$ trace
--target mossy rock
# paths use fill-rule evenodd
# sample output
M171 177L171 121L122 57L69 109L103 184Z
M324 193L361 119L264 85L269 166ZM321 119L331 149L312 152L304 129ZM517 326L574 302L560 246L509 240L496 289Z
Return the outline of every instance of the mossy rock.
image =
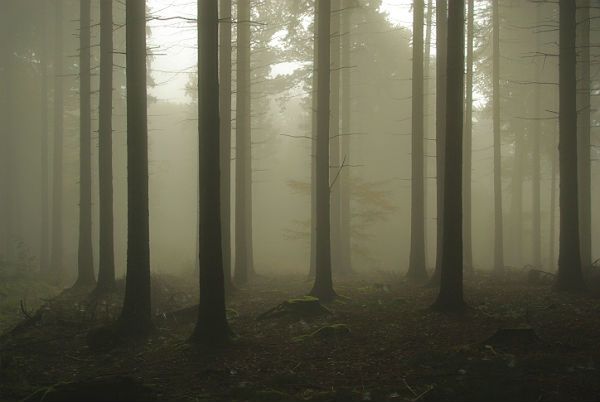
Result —
M331 314L331 311L325 307L320 303L319 299L311 296L303 296L305 297L290 299L286 301L258 316L257 320L271 319L286 316L298 319L316 317Z

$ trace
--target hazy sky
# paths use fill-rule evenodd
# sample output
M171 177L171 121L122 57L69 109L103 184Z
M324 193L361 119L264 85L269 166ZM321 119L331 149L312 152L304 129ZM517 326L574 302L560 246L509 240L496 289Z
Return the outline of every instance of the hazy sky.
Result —
M185 88L196 62L196 29L194 24L186 21L173 19L174 20L152 20L148 23L152 30L152 36L149 43L155 56L152 65L153 73L157 86L150 92L156 97L171 101L184 102L190 99L185 94ZM196 12L196 0L149 0L149 4L152 14L162 19L176 17L195 18ZM383 0L383 10L387 12L391 21L396 24L408 27L412 26L411 0ZM277 69L280 73L291 67L282 65Z

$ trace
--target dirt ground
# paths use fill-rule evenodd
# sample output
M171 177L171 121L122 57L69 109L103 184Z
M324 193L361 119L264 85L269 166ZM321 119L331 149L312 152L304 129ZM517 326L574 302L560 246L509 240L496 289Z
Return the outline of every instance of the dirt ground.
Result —
M507 278L495 278L479 275L467 279L464 292L469 309L462 315L445 315L429 310L437 289L409 286L393 275L336 279L336 290L343 297L325 307L332 313L316 316L282 316L257 321L256 317L287 299L304 295L311 286L303 277L258 278L252 285L235 293L230 300L228 314L237 339L222 349L205 350L186 343L195 323L195 314L184 311L174 315L168 313L194 304L197 297L193 278L155 277L153 286L156 330L145 342L117 346L109 351L89 348L89 329L108 323L119 313L120 292L92 307L86 303L82 294L66 293L47 303L37 319L1 337L0 362L0 400L47 400L287 401L600 401L600 318L600 299L587 294L572 295L553 292L549 283L528 284L525 275L516 272Z

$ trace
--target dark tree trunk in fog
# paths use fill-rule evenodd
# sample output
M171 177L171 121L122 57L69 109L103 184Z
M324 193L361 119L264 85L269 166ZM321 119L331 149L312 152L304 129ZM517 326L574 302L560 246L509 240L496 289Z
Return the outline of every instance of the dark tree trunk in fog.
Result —
M450 0L448 8L448 36L447 81L445 165L444 188L444 235L440 284L439 294L432 308L442 311L458 311L464 309L463 292L463 279L462 184L462 162L464 103L464 46L465 42L464 33L464 0Z
M114 288L115 284L113 210L113 184L112 153L112 116L113 68L113 15L112 0L101 0L100 5L100 77L99 122L99 196L100 200L99 211L99 229L100 233L99 244L99 265L97 291L103 292Z
M553 132L553 151L551 158L551 167L550 205L550 209L549 213L550 217L549 238L549 267L553 269L556 267L556 255L555 251L556 239L556 202L557 162L556 150L557 150L556 136Z
M221 213L220 209L221 183L220 177L221 155L220 138L222 134L219 119L219 78L218 47L219 39L218 28L219 22L217 1L198 0L198 114L199 156L199 254L200 276L200 298L197 323L191 341L209 345L223 343L228 339L229 329L226 318L225 297L221 227Z
M351 43L350 38L351 32L352 2L347 0L342 2L341 29L341 125L341 155L347 167L350 163L351 115ZM353 271L351 260L351 212L350 207L351 195L350 168L344 167L340 174L339 182L340 199L340 242L339 257L340 271L347 273L352 273Z
M559 198L560 222L558 272L555 286L559 290L577 290L583 288L583 281L581 269L578 192L577 116L576 43L576 4L571 0L559 0L559 10L560 18L559 29L560 35L559 82L559 156L560 194Z
M252 217L251 198L252 194L251 185L252 176L251 151L251 135L250 60L250 0L239 0L237 6L237 56L236 121L236 185L235 208L235 262L234 279L237 284L246 284L253 271L251 221Z
M437 212L436 223L436 263L434 272L429 281L429 286L436 286L440 283L444 231L443 233L444 216L443 212L445 149L446 125L446 94L447 78L446 74L447 54L447 0L436 0L436 208Z
M48 29L47 17L48 9L47 2L43 2L40 7L42 24L41 31L40 66L41 86L40 106L41 114L40 118L41 122L40 131L41 143L40 188L41 193L40 206L40 252L39 256L40 272L44 275L48 274L49 264L49 183L49 153L48 104L49 99L48 92Z
M316 157L317 135L317 87L318 73L317 69L318 61L318 38L317 34L318 16L318 0L314 0L313 55L313 73L311 81L311 154L311 178L310 189L311 187L310 202L311 213L310 234L310 259L309 278L314 278L316 270L316 180Z
M146 24L145 1L127 1L126 6L126 47L127 117L128 230L126 287L124 301L119 323L122 333L126 335L141 336L153 329L151 307L149 232L148 173L148 151L146 61Z
M220 0L219 5L220 9L219 40L220 44L219 51L220 92L219 96L220 114L220 147L221 195L221 220L224 284L227 290L232 290L233 286L231 272L231 200L231 108L232 48L231 44L232 34L232 27L231 0Z
M541 247L541 158L540 154L541 138L541 121L537 118L533 121L532 146L532 255L533 253L532 265L537 268L541 268L542 264ZM540 85L535 85L534 90L534 104L535 116L538 117L541 113L541 90ZM536 51L540 51L541 45L541 32L536 33ZM535 74L535 80L540 81L541 70L539 66L534 64ZM541 18L540 5L536 6L536 23L541 24Z
M78 273L77 281L74 286L89 286L95 283L93 262L92 239L91 178L91 96L90 92L91 82L90 48L91 42L90 38L91 32L91 0L80 0L80 24L79 41L80 53L79 58L80 80L80 95L79 99L80 113L80 149L79 212Z
M472 249L472 141L473 127L472 123L473 101L473 70L474 14L474 0L468 0L467 39L466 70L465 108L464 131L463 170L464 174L463 181L463 228L464 268L466 272L473 272Z
M341 0L331 0L332 4L331 27L331 58L330 113L330 178L335 178L340 170L343 162L340 156L340 68L341 61L340 44L340 18ZM331 242L331 250L332 270L336 273L343 273L340 264L340 243L341 221L340 209L341 199L339 177L331 188L330 204Z
M329 150L329 134L330 72L330 40L331 0L317 0L318 22L317 26L318 46L317 120L316 178L317 182L316 191L317 206L316 221L316 268L314 285L311 294L323 301L330 301L336 297L332 282L331 259L330 218Z
M54 122L53 157L53 164L52 203L51 258L49 275L52 282L57 283L60 281L63 270L62 266L63 262L63 209L62 205L63 193L63 146L64 112L63 47L63 5L62 0L57 0L55 4L55 31L54 54Z
M500 272L504 271L503 209L502 204L502 179L501 148L500 93L500 31L499 0L492 0L492 4L493 8L492 12L493 34L492 44L493 48L492 74L493 88L493 98L492 102L493 112L493 169L494 183L493 187L494 201L494 252L493 271Z
M411 159L412 163L411 186L411 243L407 279L412 282L422 283L428 280L425 262L425 235L424 226L425 220L424 205L424 96L423 28L424 16L424 0L414 0L413 5L413 53L412 68L412 146Z
M590 0L580 0L576 3L578 6L577 45L579 56L578 65L579 87L577 100L578 120L578 150L579 166L578 170L579 176L579 206L581 253L582 268L586 269L590 267L593 261L592 252L592 233L591 222L592 218L591 193L591 164L590 155L591 141L590 137L591 129L591 106L590 97L591 93L590 80Z

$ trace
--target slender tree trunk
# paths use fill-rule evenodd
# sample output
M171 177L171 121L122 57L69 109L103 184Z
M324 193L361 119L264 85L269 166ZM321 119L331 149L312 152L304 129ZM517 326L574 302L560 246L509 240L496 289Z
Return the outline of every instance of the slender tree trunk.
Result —
M318 73L317 69L318 63L318 37L317 33L318 17L318 0L314 0L313 57L313 69L311 91L311 145L311 198L310 205L311 209L310 238L310 259L309 278L314 278L316 270L316 204L316 157L317 135L317 95Z
M462 164L464 104L464 46L465 42L464 33L464 13L465 9L464 0L450 0L448 10L448 33L447 86L446 119L446 141L444 189L444 236L440 288L439 295L432 308L442 311L459 311L464 308L463 293L463 256L462 207Z
M112 121L113 67L113 0L100 0L100 78L99 123L99 194L100 202L99 211L100 217L99 222L100 228L98 284L96 289L100 292L113 289L115 284L113 209L113 176L112 137L113 133Z
M62 204L63 196L63 147L64 113L63 46L63 4L62 0L56 0L55 7L55 33L54 56L54 128L53 151L52 218L51 253L51 272L49 272L51 281L59 284L63 271L63 208Z
M515 132L515 137L513 169L511 181L511 214L513 222L512 235L514 265L517 266L522 266L522 255L523 205L523 175L525 152L524 148L525 144L523 136L523 132Z
M495 272L504 272L503 212L502 201L501 143L500 110L500 31L499 0L493 0L493 69L493 145L494 151L493 153L494 165L494 259L493 268Z
M590 94L591 96L590 80L590 0L580 0L576 3L578 7L578 14L577 35L579 59L578 64L579 87L577 103L578 117L578 134L579 182L580 200L579 204L580 210L580 232L582 269L588 269L592 264L592 230L591 225L592 215L591 192L591 166L590 155L591 109Z
M555 251L556 239L556 231L555 227L556 219L556 197L557 167L557 157L556 152L557 148L556 139L556 134L553 132L553 153L551 158L552 162L551 176L550 213L549 242L549 267L555 270L556 264L556 255Z
M200 218L199 233L200 297L198 319L192 338L196 342L209 345L223 343L228 339L229 329L226 318L225 303L225 292L222 248L220 199L221 193L221 182L220 177L221 155L220 138L222 134L219 118L219 101L220 97L219 82L218 44L219 40L218 29L218 9L216 1L198 0L198 89L199 153L199 212Z
M533 258L532 263L535 268L542 268L541 241L541 159L540 155L541 123L539 119L541 108L541 89L539 84L534 86L535 117L533 131L532 158L532 246ZM540 52L541 44L541 33L536 33L536 50ZM536 20L538 24L541 22L540 7L541 6L537 5ZM540 68L535 64L535 77L539 82L540 72Z
M464 198L463 203L464 215L463 226L464 267L466 272L473 273L472 246L472 137L473 85L473 78L474 22L474 0L468 0L467 40L466 71L465 117L464 122L464 141L463 160L464 164L463 193Z
M40 132L41 142L40 191L41 189L40 210L40 252L39 256L40 272L44 275L48 274L49 264L49 205L49 148L48 143L49 137L48 120L48 102L49 98L48 93L48 32L47 13L48 11L47 2L43 2L41 6L42 35L41 39L40 58L41 94L40 104L41 114L40 118L41 122Z
M231 269L231 157L231 110L232 48L231 44L232 34L232 25L231 0L220 0L219 50L220 92L219 98L220 102L220 147L221 195L221 223L224 281L226 290L230 292L233 288Z
M329 175L332 179L337 176L343 162L340 156L340 66L341 62L340 43L340 18L341 0L332 0L331 29L331 74L330 109L330 171ZM331 252L332 268L333 272L338 273L342 272L340 265L340 247L341 219L340 210L341 200L339 176L331 189L331 216L330 220L331 224Z
M350 1L346 0L343 3L343 9L341 17L341 100L341 146L342 160L345 160L346 166L350 164L351 114L351 46L350 36L352 29L351 25L352 13L352 5ZM341 218L340 231L340 243L339 256L340 271L348 274L353 273L351 258L351 212L350 208L351 196L350 167L344 167L340 175L340 179L339 187L341 194L340 214Z
M317 32L318 36L318 60L317 109L317 134L316 177L317 181L316 194L317 202L316 231L316 268L314 285L311 294L323 301L330 301L336 297L332 281L331 257L330 220L330 194L329 171L329 126L330 118L329 113L330 91L330 46L331 0L317 0L318 14Z
M424 283L428 280L425 262L425 235L424 226L425 222L424 205L424 86L423 38L424 4L423 0L413 0L413 50L412 73L412 152L411 156L412 164L411 197L411 243L409 265L407 276L408 280L415 283Z
M90 38L91 22L91 0L80 0L80 55L79 60L80 78L80 175L79 188L80 192L79 209L79 234L78 257L78 275L75 286L80 287L90 286L95 283L93 261L92 237L91 184L91 82L90 48L91 44Z
M251 147L250 116L251 110L250 95L250 0L239 0L237 6L237 63L236 116L236 184L235 207L235 282L241 285L246 284L252 271L251 248L251 228L250 224L251 212L251 204L248 198L252 196L250 187L252 174L251 169Z
M581 267L578 193L577 117L576 50L576 4L571 0L559 0L560 21L559 26L560 37L559 76L559 156L560 192L559 198L560 220L558 273L555 286L559 290L567 290L571 291L583 288L583 281Z
M127 1L126 6L126 47L127 115L127 153L128 193L128 240L126 286L123 307L119 323L121 331L124 335L143 336L153 328L151 309L151 289L149 239L148 169L148 152L146 62L146 24L145 1Z
M446 74L447 56L447 0L436 0L436 207L437 213L436 236L436 263L434 272L431 277L429 282L429 286L437 286L440 284L444 230L443 232L444 216L443 212L444 188L445 142L446 132L446 96L447 78Z
M0 14L0 27L1 31L0 44L0 87L0 142L1 162L0 180L0 261L8 260L11 247L10 230L10 225L11 215L9 206L10 194L10 179L9 174L10 170L10 140L9 121L11 117L9 108L10 104L10 96L9 92L11 76L10 71L10 66L12 38L10 23L11 18L9 4L3 4Z

